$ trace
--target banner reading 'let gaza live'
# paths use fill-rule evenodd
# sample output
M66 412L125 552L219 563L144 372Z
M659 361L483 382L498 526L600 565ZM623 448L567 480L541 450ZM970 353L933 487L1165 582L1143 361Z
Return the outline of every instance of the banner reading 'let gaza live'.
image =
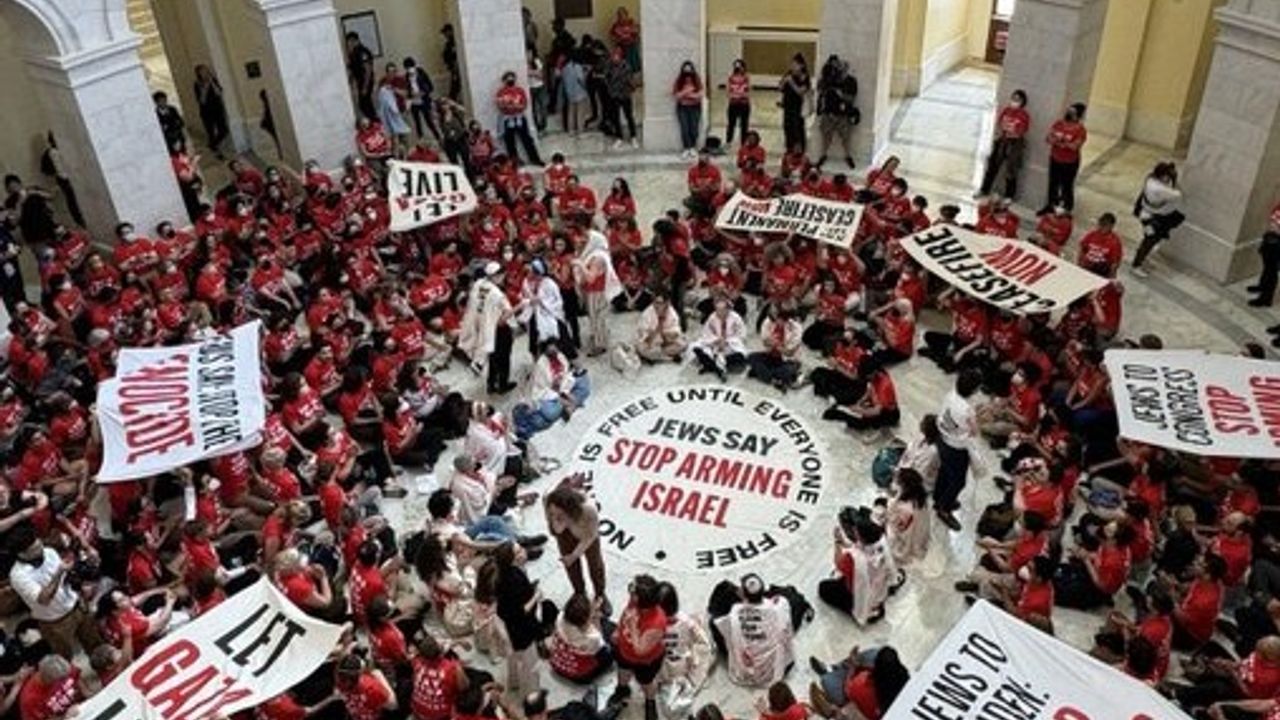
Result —
M473 211L477 205L477 197L462 168L456 165L393 161L389 162L387 181L390 216L390 230L401 233Z
M912 676L884 716L884 720L984 720L1000 718L1047 720L1191 720L1152 688L1126 674L1029 625L986 602L980 601L954 626L922 666Z
M797 194L766 200L754 199L739 191L724 206L717 217L716 227L725 230L745 232L792 233L843 248L849 248L855 238L863 212L862 205L838 202Z
M343 627L313 619L291 604L266 578L228 598L207 613L159 640L101 691L78 707L75 717L79 720L133 720L141 718L183 718L194 720L231 717L236 712L259 705L304 680L324 662L342 635Z
M1107 350L1104 363L1109 374L1122 437L1183 452L1209 456L1280 459L1280 363L1237 356L1215 355L1195 350L1148 351L1142 350Z
M964 293L995 307L1019 314L1050 312L1065 307L1078 298L1105 286L1107 279L1083 269L1068 261L1053 255L1028 242L981 234L953 226L937 226L901 239L902 248L928 271Z
M112 482L151 476L201 460L255 447L260 443L266 415L259 351L259 321L195 343L173 347L124 349L120 353L115 377L98 385L97 414L104 446L103 464L97 476L98 482Z

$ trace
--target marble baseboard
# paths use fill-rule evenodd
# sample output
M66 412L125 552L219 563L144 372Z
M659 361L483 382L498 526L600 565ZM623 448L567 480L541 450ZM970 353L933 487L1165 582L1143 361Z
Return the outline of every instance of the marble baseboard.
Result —
M942 76L965 61L967 56L968 34L963 34L948 42L926 57L920 70L919 89L927 88Z
M643 120L642 144L646 151L677 152L682 150L679 124L674 116L650 116L646 115Z
M891 88L891 95L898 97L913 97L919 95L922 89L922 68L918 66L895 66L892 71Z
M1186 146L1190 138L1190 132L1194 124L1195 114L1180 116L1146 111L1141 109L1131 108L1127 119L1124 136L1135 141L1171 150ZM1090 113L1092 117L1092 107Z
M1257 274L1261 266L1258 250L1260 237L1244 241L1219 237L1196 225L1188 223L1173 234L1172 238L1164 243L1166 247L1161 251L1162 255L1177 265L1195 270L1223 284L1229 284Z

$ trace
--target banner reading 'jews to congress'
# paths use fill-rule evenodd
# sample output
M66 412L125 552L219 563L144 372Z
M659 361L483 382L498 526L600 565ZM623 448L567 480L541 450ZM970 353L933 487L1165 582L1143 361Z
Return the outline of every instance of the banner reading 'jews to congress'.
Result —
M843 248L850 247L856 235L863 212L862 205L838 202L797 194L793 194L769 200L755 200L739 191L722 208L716 220L716 228L744 232L792 233Z
M342 635L343 627L313 619L291 604L265 577L188 624L161 639L100 692L81 705L76 716L78 720L133 720L141 718L187 718L194 720L232 716L236 712L256 706L296 685L322 664Z
M1187 716L1150 687L982 601L978 603L955 625L894 701L883 720L982 720L988 718L1034 718L1038 720L1190 720Z
M122 349L120 353L115 377L98 385L97 414L104 445L104 458L97 479L103 483L145 477L199 461L259 445L266 414L259 353L259 322L253 322L197 343L174 347Z
M1153 351L1139 350L1109 350L1105 356L1122 437L1175 450L1209 456L1280 459L1280 363L1226 355L1214 355L1198 350Z
M390 211L390 230L397 232L406 231L438 222L445 219L473 211L477 205L477 197L462 168L456 165L393 161L389 162L387 182Z
M1066 306L1076 299L1105 285L1106 279L1026 242L981 234L953 226L937 226L901 239L902 248L927 270L968 295L996 307L1020 314L1049 312Z

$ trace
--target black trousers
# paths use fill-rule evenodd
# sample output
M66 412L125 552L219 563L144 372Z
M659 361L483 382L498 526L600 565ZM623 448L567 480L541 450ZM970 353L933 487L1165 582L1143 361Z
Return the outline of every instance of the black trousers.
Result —
M992 151L987 163L981 186L981 191L984 196L989 194L1002 167L1005 172L1005 188L1004 197L1013 198L1016 194L1018 174L1021 167L1023 152L1025 148L1025 138L997 138L994 143Z
M504 121L503 138L508 157L514 159L519 159L516 143L518 139L525 151L528 163L539 167L543 164L534 141L528 127L527 119L521 117L511 121Z
M1267 235L1259 247L1259 252L1263 263L1258 282L1258 299L1268 304L1273 301L1277 285L1277 281L1280 276L1280 236Z
M489 356L487 389L491 392L505 391L510 383L510 373L511 357L514 339L513 333L510 327L505 324L500 324L496 330L494 348Z
M1061 204L1070 212L1074 208L1075 196L1074 192L1076 179L1080 166L1080 162L1070 163L1062 163L1051 160L1049 165L1048 188L1048 194L1045 206L1051 208Z
M939 458L939 469L933 495L935 507L942 511L954 511L959 507L958 498L966 483L970 461L969 452L965 449L956 449L944 442L938 442L937 447Z
M798 146L803 149L807 146L804 128L804 118L801 112L798 111L792 112L784 110L784 115L783 119L784 127L784 143L788 151L792 148Z
M420 138L424 136L423 130L424 124L431 132L437 142L441 142L441 134L431 111L431 101L428 95L422 103L412 103L409 107L415 125L416 133Z
M609 104L610 116L609 121L611 125L612 134L619 139L623 139L622 126L622 121L625 117L628 133L626 139L630 140L636 138L636 126L634 114L634 103L632 97L629 95L621 98L615 97L611 98Z
M59 177L56 182L62 194L67 205L68 211L74 223L78 226L85 227L86 223L74 188L69 179L65 177Z
M358 100L358 109L362 115L371 121L376 121L379 119L373 97L372 89L367 93L363 92L359 93Z
M726 144L732 144L736 127L740 130L740 137L745 138L748 130L751 111L751 106L749 102L739 103L734 103L730 102L727 108L727 125Z

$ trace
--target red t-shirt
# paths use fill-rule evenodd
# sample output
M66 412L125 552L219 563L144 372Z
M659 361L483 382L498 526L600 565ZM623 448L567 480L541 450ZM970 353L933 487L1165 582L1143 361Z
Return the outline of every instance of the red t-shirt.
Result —
M1009 138L1019 138L1024 137L1029 129L1031 120L1030 116L1026 109L1018 107L1006 106L1000 112L998 119L998 125L1002 135Z
M19 693L18 704L21 720L48 720L63 716L75 703L79 697L78 686L79 669L73 666L67 676L52 684L45 684L37 673L27 678Z
M442 657L433 661L419 656L413 659L413 689L411 703L412 714L415 720L447 720L452 716L455 698L457 693L457 661L449 658Z
M499 111L505 116L517 116L523 114L528 104L528 95L524 89L515 85L501 87L497 92L495 98Z
M766 711L760 715L760 720L804 720L809 717L809 708L804 704L797 701L781 712Z
M357 621L363 624L369 604L376 596L387 594L387 586L384 578L378 566L367 567L357 564L352 567L350 577L348 581L348 589L352 611Z
M351 720L379 720L384 707L391 701L393 697L384 684L371 674L366 673L361 676L352 687L339 690Z
M283 592L293 603L301 605L312 596L316 589L311 577L304 571L297 571L279 577L279 583Z
M1023 584L1017 605L1017 615L1024 620L1035 615L1050 619L1054 600L1054 587L1051 581L1042 581L1040 582L1028 582Z
M1237 536L1221 535L1215 538L1211 544L1211 549L1225 561L1227 568L1227 574L1223 579L1224 584L1230 587L1240 583L1249 569L1252 561L1252 539L1248 534L1242 533Z
M1123 252L1122 241L1114 231L1105 231L1096 228L1086 233L1081 240L1077 263L1083 267L1104 266L1113 274L1115 269L1121 263Z
M1221 610L1223 590L1219 582L1197 579L1190 586L1180 606L1182 613L1182 628L1194 639L1201 643L1209 641L1214 632L1216 619Z
M370 645L375 662L384 665L398 666L408 661L407 643L403 634L393 622L383 622L378 627L369 630Z
M1080 159L1080 149L1087 138L1087 131L1081 122L1069 123L1064 120L1058 120L1052 125L1049 136L1049 141L1051 148L1050 154L1053 161L1061 163L1078 163Z
M730 103L745 103L749 102L750 85L750 77L746 72L740 73L735 72L730 75L726 82L726 93Z
M1171 646L1173 625L1168 615L1150 615L1141 622L1138 627L1138 633L1152 644L1158 650L1158 658L1156 672L1158 678L1164 676L1167 671Z
M1240 662L1238 669L1240 683L1247 696L1252 699L1265 699L1280 696L1280 664L1269 662L1255 651Z
M1116 593L1123 587L1127 579L1130 565L1130 556L1128 550L1124 548L1109 546L1102 546L1096 554L1096 567L1100 590L1109 595Z
M256 720L305 720L307 713L306 708L302 707L289 693L284 693L268 700L254 709Z
M624 613L617 635L618 639L617 648L620 657L631 663L640 664L652 663L662 657L665 652L664 644L660 641L645 655L641 655L633 643L634 637L625 630L628 614L635 614L635 636L639 637L655 631L665 632L667 617L662 608L657 606L645 610L629 607Z
M869 669L861 669L845 680L845 689L846 699L856 707L863 716L870 720L879 720L883 714L877 695L872 673Z

